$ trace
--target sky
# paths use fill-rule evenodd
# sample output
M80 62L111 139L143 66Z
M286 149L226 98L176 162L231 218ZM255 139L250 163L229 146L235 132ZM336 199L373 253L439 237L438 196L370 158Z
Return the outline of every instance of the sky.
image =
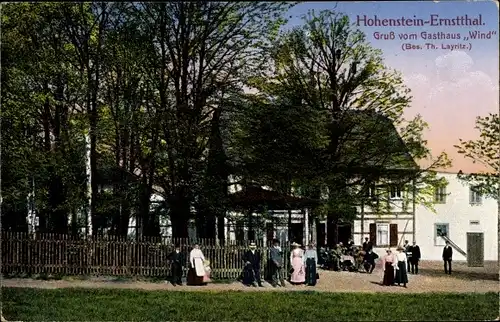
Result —
M461 170L465 172L484 171L483 167L468 160L458 154L454 145L459 143L459 139L469 140L477 138L480 132L474 128L476 117L499 112L499 39L498 4L491 1L466 2L462 1L384 1L375 2L304 2L290 9L289 27L300 24L302 15L310 11L333 10L347 14L354 25L365 33L368 41L374 47L382 50L386 66L402 73L406 85L411 89L412 103L405 113L407 118L420 114L430 127L425 134L429 146L435 156L445 151L452 160L453 166L446 171L455 172ZM452 18L467 15L471 18L482 17L482 26L431 26L411 27L399 26L393 27L356 25L358 15L362 19L365 15L372 20L376 15L379 20L385 19L418 18L429 22L431 15L439 15L439 18ZM423 40L420 32L460 34L461 40ZM471 31L492 32L490 39L465 40ZM425 43L432 43L437 48L416 50L402 50L402 43L409 43L427 48ZM396 35L394 40L375 39L374 33L388 33L392 31ZM405 41L399 39L399 34L417 33L417 39ZM465 44L464 48L453 50L441 47L455 44Z

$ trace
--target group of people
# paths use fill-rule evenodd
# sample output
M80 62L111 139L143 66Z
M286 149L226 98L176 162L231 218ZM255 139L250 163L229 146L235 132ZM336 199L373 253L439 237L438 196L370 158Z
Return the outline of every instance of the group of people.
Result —
M299 244L294 243L291 245L293 248L290 255L290 283L296 285L303 284L311 286L315 286L319 276L317 272L318 258L314 245L309 244L304 251ZM261 254L257 252L255 243L251 243L248 251L246 251L243 257L244 264L243 277L243 284L249 286L256 286L263 287L260 274L261 266ZM274 287L285 287L285 273L283 269L284 265L283 251L278 240L274 240L269 256L269 265L271 276L271 285Z
M189 266L187 277L187 285L206 285L210 280L210 263L205 257L198 244L195 244L189 255ZM181 251L180 246L176 245L174 250L168 257L171 263L172 277L172 285L182 285L183 268L186 261L184 255Z
M318 264L322 259L322 264L327 268L333 265L334 269L358 270L362 265L367 273L372 273L375 267L375 260L379 257L373 250L373 245L366 237L362 247L356 247L351 241L346 248L341 242L329 251L322 250L319 257L314 245L309 243L304 251L299 243L293 243L290 255L290 283L297 285L302 284L314 286L319 278L318 269ZM398 284L405 287L408 283L408 273L418 274L418 266L421 256L420 248L414 240L412 245L406 240L403 246L399 246L394 254L391 249L387 249L385 254L382 258L382 267L384 271L383 284L387 286ZM198 244L195 244L189 255L189 266L187 280L187 285L204 285L210 282L210 262L205 257ZM262 287L261 271L262 255L257 250L256 243L251 243L248 250L243 255L244 268L242 274L243 285ZM269 265L271 276L272 287L285 286L285 279L283 251L278 240L274 240L269 255ZM176 245L174 251L169 255L169 259L172 264L172 284L177 285L182 285L183 267L186 262L179 245ZM443 251L444 270L446 274L451 274L452 248L447 241Z
M407 271L412 273L413 274L418 274L418 266L421 256L420 248L419 247L414 240L412 245L409 244L408 240L405 240L405 242L403 246L403 249L407 257Z
M384 271L383 284L386 286L399 285L403 284L404 288L408 283L408 273L418 274L418 266L421 256L420 249L414 240L412 245L410 245L407 239L403 246L396 247L397 253L393 253L391 249L387 249L386 254L382 259L382 266Z
M375 262L378 256L373 250L373 244L366 238L362 246L363 247L355 246L352 240L349 241L346 246L341 242L340 242L330 249L320 248L321 265L326 269L338 271L359 271L363 267L367 273L372 273L375 267Z

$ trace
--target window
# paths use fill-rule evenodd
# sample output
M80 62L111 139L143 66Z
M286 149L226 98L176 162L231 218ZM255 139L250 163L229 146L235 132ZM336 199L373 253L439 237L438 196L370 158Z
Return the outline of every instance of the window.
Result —
M377 224L376 227L376 245L379 246L384 246L389 245L389 224Z
M444 239L440 236L444 236L448 237L449 235L449 224L441 223L437 223L439 224L435 224L435 245L438 246L444 246L445 244L445 239Z
M470 204L473 205L478 205L482 203L482 197L480 193L477 189L477 187L471 187L470 190Z
M392 185L391 187L390 185L390 198L393 199L402 199L402 191L401 187L396 185Z
M435 187L434 196L434 203L441 204L445 204L446 202L446 197L447 195L445 186L437 186L439 187Z
M376 192L376 186L373 184L368 187L365 193L365 197L375 199L377 197Z

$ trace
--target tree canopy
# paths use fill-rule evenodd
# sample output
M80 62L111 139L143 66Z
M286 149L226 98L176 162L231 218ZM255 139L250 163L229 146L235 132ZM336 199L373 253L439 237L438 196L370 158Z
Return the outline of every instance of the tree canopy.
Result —
M326 202L314 213L338 213L360 202L371 203L383 213L389 204L387 185L397 183L405 192L406 202L426 203L433 186L444 183L436 178L434 169L450 165L445 154L433 160L422 134L427 125L420 116L410 120L404 119L404 111L411 103L410 89L405 87L400 74L384 65L382 54L368 43L364 34L353 27L346 15L332 11L310 12L295 29L285 29L290 2L235 2L103 3L13 3L4 5L2 12L2 183L3 196L2 222L7 229L27 230L27 210L35 211L40 220L39 230L62 233L88 227L93 234L127 234L130 219L135 218L140 235L158 235L160 218L171 220L174 237L187 237L188 221L195 219L200 236L214 238L216 218L225 219L229 206L228 187L234 183L267 185L284 194L296 194L316 200L326 196ZM153 211L152 194L162 195L164 201ZM376 202L365 193L375 185L379 194ZM415 162L426 158L430 166L424 169L417 167Z
M475 140L464 140L460 139L460 144L455 146L460 154L463 154L465 158L483 166L485 170L474 173L459 173L459 178L476 188L478 192L484 195L498 199L499 197L500 158L500 120L499 115L490 113L489 115L476 117L476 128L480 133L479 138Z

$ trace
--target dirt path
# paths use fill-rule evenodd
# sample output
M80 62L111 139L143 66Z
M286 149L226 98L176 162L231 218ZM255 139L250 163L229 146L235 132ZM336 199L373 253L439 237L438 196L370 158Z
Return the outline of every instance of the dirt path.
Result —
M109 278L93 278L85 280L53 280L49 281L29 279L3 279L2 286L7 287L21 287L44 288L48 289L73 287L88 288L109 288L150 290L195 291L216 291L229 290L252 291L292 291L313 290L327 292L392 292L397 293L401 292L408 293L441 292L499 292L499 284L496 263L489 264L482 268L469 268L464 265L456 264L453 275L446 275L442 272L441 263L429 262L423 263L419 275L409 275L409 282L407 290L401 287L385 287L380 285L383 273L378 267L373 274L342 272L320 271L320 279L316 287L294 286L287 284L287 288L274 288L264 282L265 288L246 287L237 282L228 284L212 283L206 286L195 287L191 286L173 286L169 283L163 282L151 282L120 280Z

